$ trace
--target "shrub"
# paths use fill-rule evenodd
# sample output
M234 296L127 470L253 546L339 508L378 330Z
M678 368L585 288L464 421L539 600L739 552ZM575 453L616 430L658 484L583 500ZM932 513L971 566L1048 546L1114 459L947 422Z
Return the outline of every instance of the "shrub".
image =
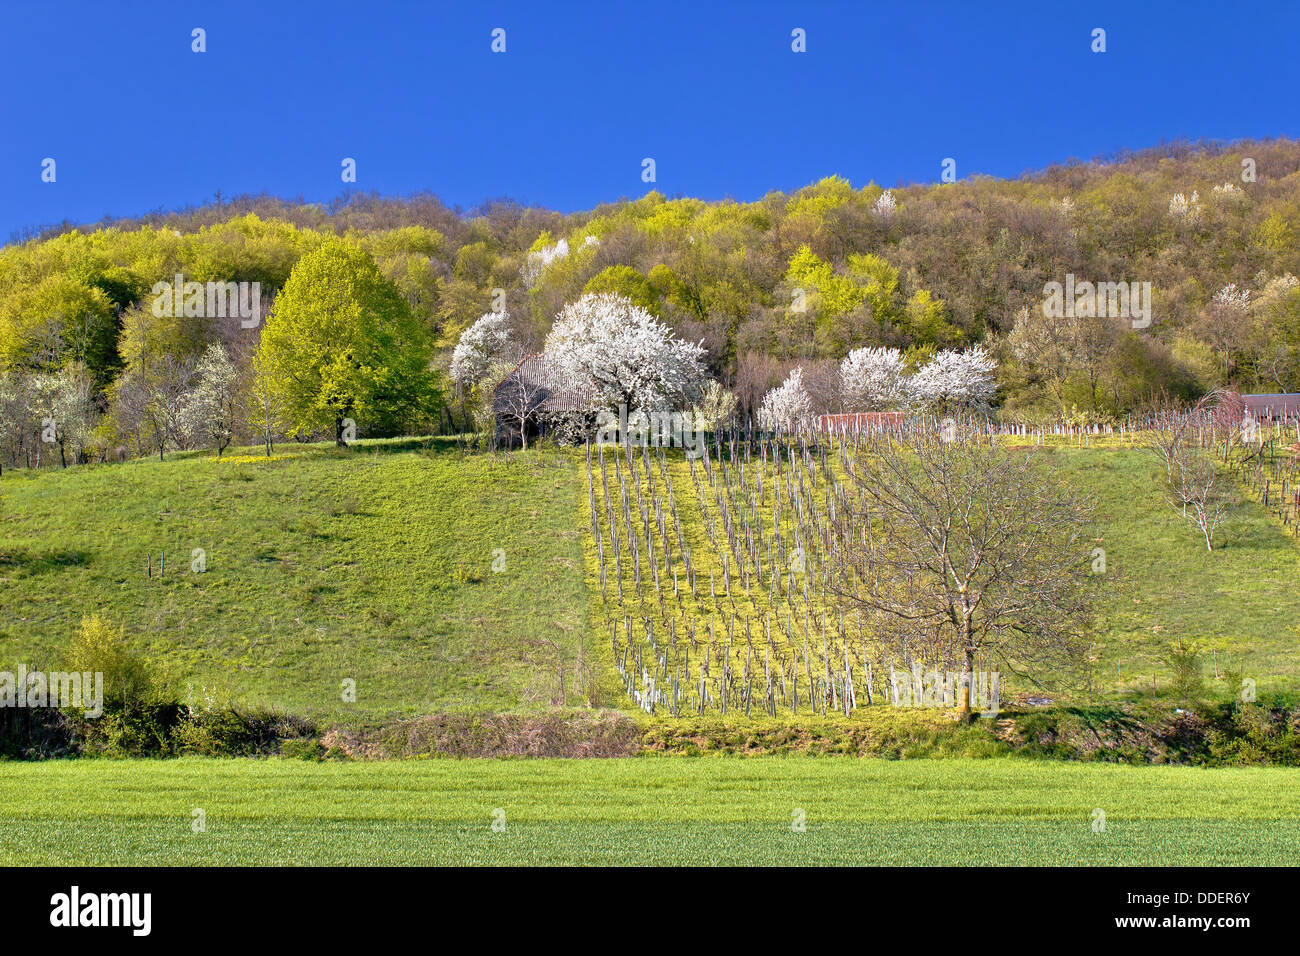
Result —
M157 693L157 685L146 661L129 647L123 627L115 628L98 615L83 617L78 633L69 644L66 654L68 670L76 672L102 673L105 709L119 710L152 701Z
M275 754L288 738L301 739L312 733L313 728L307 723L267 712L242 713L232 706L209 710L188 710L172 729L171 742L175 753L208 756L252 756Z

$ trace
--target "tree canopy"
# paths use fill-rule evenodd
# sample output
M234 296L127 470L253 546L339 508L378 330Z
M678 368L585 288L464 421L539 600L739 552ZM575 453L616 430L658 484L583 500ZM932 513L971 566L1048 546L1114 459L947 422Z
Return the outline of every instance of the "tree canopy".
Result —
M394 283L381 274L373 259L355 242L332 240L304 256L292 270L263 332L258 357L258 374L268 378L279 397L287 420L296 432L333 425L338 443L344 442L345 421L351 420L381 434L411 424L430 411L435 395L425 332Z

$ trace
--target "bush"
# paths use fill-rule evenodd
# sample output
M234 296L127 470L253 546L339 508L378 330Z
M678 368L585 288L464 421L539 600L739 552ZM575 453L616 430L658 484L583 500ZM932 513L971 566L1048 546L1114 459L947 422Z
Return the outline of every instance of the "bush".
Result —
M1300 766L1300 734L1296 725L1297 715L1278 700L1271 706L1264 703L1244 703L1235 701L1222 707L1216 727L1209 735L1210 763L1220 765L1259 765Z
M153 701L157 692L157 684L145 659L130 649L123 627L114 628L97 614L82 618L80 629L67 648L66 663L68 670L76 672L103 673L104 702L106 709L119 710Z
M172 730L179 719L181 708L175 704L138 703L125 708L106 710L101 717L90 719L86 718L74 720L77 735L80 739L81 753L121 758L168 756L172 751L171 740Z
M307 737L314 729L307 723L267 712L243 713L232 707L211 710L187 711L171 731L172 749L178 754L210 756L251 756L275 754L280 751L282 741Z

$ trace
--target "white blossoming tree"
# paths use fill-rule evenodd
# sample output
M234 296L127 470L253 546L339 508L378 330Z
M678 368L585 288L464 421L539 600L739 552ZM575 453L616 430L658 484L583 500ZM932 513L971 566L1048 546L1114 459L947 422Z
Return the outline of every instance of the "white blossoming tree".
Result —
M892 409L906 398L906 364L901 352L893 348L860 348L852 351L842 362L840 368L841 388L846 407L851 411L875 411Z
M82 365L74 365L54 373L39 373L30 379L32 409L35 420L41 425L42 441L57 444L62 467L67 467L67 449L70 444L79 454L88 443L92 432L95 407L92 388L88 374Z
M545 269L555 262L566 258L570 252L570 247L566 239L562 238L555 243L547 245L528 253L521 268L521 277L526 287L532 288Z
M946 350L938 352L933 359L908 380L908 390L914 403L942 410L986 407L994 396L996 385L994 378L997 362L981 345L964 352Z
M617 411L622 404L630 411L666 410L674 405L687 409L698 396L705 377L703 347L680 339L666 326L624 296L611 293L591 293L568 305L558 314L543 348L548 361L578 388L591 388L593 410Z
M217 341L209 345L199 361L194 374L194 383L185 396L181 410L181 427L184 433L195 442L212 443L220 456L233 439L237 416L239 371L231 361L224 346Z
M1191 195L1190 199L1183 193L1175 193L1171 198L1169 205L1169 214L1174 217L1194 222L1198 220L1200 215L1199 198L1198 192L1194 190Z
M1218 291L1214 296L1212 302L1217 305L1224 306L1237 309L1244 313L1249 309L1250 301L1250 290L1239 286L1235 283L1230 283Z
M456 385L467 392L472 390L487 378L501 364L513 364L517 359L509 325L509 314L505 312L488 312L462 333L454 350L449 370L450 377Z
M761 402L758 415L760 426L767 429L782 429L791 430L807 422L813 412L811 399L803 383L803 367L796 367L780 385L768 391Z
M701 428L708 431L716 431L734 420L738 406L738 399L734 393L725 389L718 381L710 381L704 390L700 400L693 410L693 420L697 428Z
M885 190L878 198L874 206L876 214L884 218L892 217L897 208L897 202L891 190Z

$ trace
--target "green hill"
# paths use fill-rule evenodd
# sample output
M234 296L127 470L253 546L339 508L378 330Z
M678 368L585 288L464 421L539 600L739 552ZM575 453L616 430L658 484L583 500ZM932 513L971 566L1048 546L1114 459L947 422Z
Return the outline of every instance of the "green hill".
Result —
M54 667L82 616L99 612L121 625L166 677L178 698L264 705L344 723L435 711L635 705L622 693L599 609L599 584L586 516L586 475L581 452L545 448L506 455L461 452L450 439L361 442L345 451L322 445L285 445L273 460L236 452L219 460L208 454L52 471L6 473L0 486L0 667ZM1129 448L1055 447L1040 451L1097 501L1098 545L1106 550L1107 568L1099 583L1096 694L1104 698L1168 687L1168 648L1180 639L1204 649L1208 675L1241 672L1265 691L1297 689L1300 548L1291 534L1248 499L1237 504L1214 553L1207 553L1194 530L1161 500L1152 458ZM343 701L344 680L356 681L356 703ZM1220 697L1233 693L1222 679L1210 685ZM206 570L195 571L195 549L202 549Z
M284 446L275 460L239 455L207 456L4 476L0 548L0 661L51 667L82 615L102 612L126 631L165 672L178 696L272 705L296 712L334 716L426 712L436 709L505 709L552 704L555 646L567 661L581 635L582 601L579 542L571 515L575 473L566 461L552 456L461 456L449 440L364 443L343 453L330 446ZM356 704L343 703L341 684L347 677L356 681ZM206 571L191 571L193 549L205 550ZM504 572L493 573L494 548L504 550Z

